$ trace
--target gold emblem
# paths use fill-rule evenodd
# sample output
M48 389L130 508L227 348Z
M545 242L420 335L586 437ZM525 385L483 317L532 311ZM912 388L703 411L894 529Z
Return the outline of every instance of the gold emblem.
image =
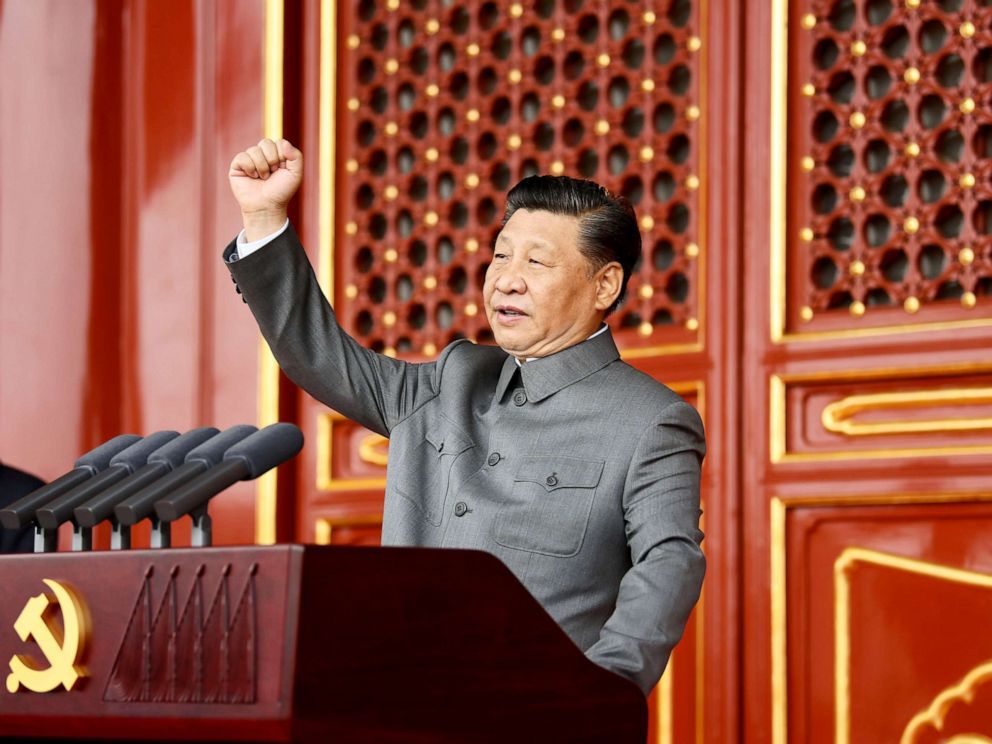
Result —
M14 623L14 629L21 640L26 642L32 637L49 664L47 668L29 656L16 654L9 661L10 672L6 680L6 688L12 694L22 687L40 693L50 692L61 686L70 691L79 679L86 676L85 668L79 665L89 633L89 623L87 609L79 596L69 587L51 579L42 579L54 596L44 593L30 598ZM44 617L54 603L62 613L62 629Z

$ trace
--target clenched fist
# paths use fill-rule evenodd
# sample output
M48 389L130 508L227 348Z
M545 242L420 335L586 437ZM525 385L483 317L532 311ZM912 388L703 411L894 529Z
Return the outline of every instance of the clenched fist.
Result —
M246 240L250 242L264 237L280 229L287 219L287 205L301 184L303 167L302 153L287 140L282 139L278 143L270 139L263 139L257 145L237 154L231 162L228 175L232 192L240 207L243 218Z

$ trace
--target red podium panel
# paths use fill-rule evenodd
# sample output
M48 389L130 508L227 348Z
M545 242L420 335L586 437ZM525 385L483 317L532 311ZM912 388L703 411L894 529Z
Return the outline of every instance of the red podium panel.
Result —
M0 616L0 737L51 737L189 741L354 742L425 741L645 741L646 711L643 697L633 684L589 662L507 569L496 558L477 551L281 546L0 556L3 589Z

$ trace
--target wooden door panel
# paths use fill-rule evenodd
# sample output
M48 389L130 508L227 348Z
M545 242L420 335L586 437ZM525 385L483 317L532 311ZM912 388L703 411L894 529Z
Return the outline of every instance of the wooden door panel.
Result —
M987 537L992 527L992 495L981 501L954 502L921 496L901 505L894 497L877 496L862 499L791 501L785 515L784 534L787 571L785 594L787 645L787 689L798 692L789 696L788 716L790 736L803 741L897 741L912 717L943 689L992 656L992 647L979 629L987 625L992 604L992 560Z
M992 363L976 362L970 364L859 370L820 371L809 374L780 374L772 376L769 394L773 420L772 457L775 462L809 463L833 460L880 460L897 456L971 455L990 455L989 430L992 426Z
M934 741L937 719L926 720L932 705L945 690L952 689L975 672L992 666L992 642L987 631L992 615L992 573L957 570L940 562L916 561L875 551L857 549L845 551L838 563L842 573L836 590L839 597L847 600L848 620L835 631L839 648L849 645L845 663L838 663L839 686L848 681L847 692L837 700L839 741L883 740ZM985 688L981 701L973 698L983 688L977 679L940 704L945 716L956 706L953 721L945 721L939 732L939 740L946 741L960 735L992 736L992 723L987 706L992 689ZM978 520L988 536L988 513Z

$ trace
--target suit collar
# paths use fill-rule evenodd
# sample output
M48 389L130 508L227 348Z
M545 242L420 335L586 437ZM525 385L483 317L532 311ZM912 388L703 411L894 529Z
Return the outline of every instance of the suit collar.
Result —
M519 368L513 355L506 355L497 384L495 395L495 402L501 401L506 391L511 385L515 376L518 372Z
M501 400L512 381L514 374L519 370L529 402L538 402L590 375L619 358L619 354L610 330L598 335L549 356L528 361L518 367L513 356L508 355L503 365L496 389L496 400Z

